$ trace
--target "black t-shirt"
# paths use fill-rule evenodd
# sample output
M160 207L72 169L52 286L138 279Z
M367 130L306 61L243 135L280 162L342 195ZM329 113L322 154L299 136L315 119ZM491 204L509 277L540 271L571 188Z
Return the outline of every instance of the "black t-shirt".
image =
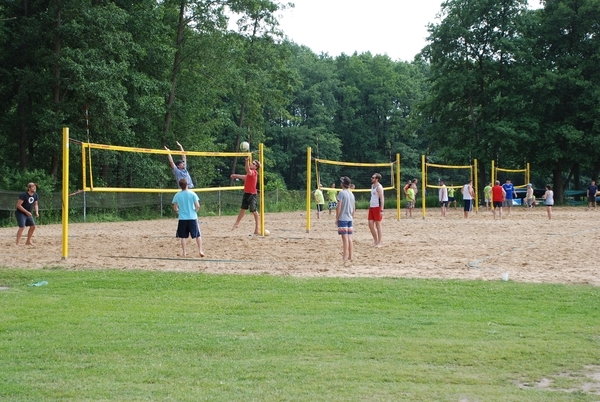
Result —
M38 201L38 195L39 194L35 193L31 196L28 192L24 192L19 196L19 200L22 200L22 207L31 213L33 209L34 204ZM17 211L23 213L18 208Z

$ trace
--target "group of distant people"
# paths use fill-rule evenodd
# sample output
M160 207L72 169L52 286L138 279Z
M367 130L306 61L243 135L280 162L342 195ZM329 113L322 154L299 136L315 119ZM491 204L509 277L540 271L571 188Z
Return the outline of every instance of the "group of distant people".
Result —
M487 212L492 209L495 220L502 219L503 212L503 208L507 207L507 215L510 216L513 200L517 198L517 194L511 179L507 179L505 183L501 186L499 180L496 180L493 187L491 181L484 189L484 198ZM464 217L467 218L469 213L472 209L473 203L475 196L472 184L472 180L468 180L466 184L460 189L463 195L464 205ZM554 195L551 185L546 185L546 190L543 196L547 212L548 219L552 219L552 207L554 203ZM537 205L532 185L529 182L526 186L526 194L524 200L526 207L530 209ZM445 211L447 206L446 193L446 188L443 181L440 181L441 185L439 192L439 198L442 205L442 216L445 216Z
M168 159L180 191L174 195L172 202L174 210L178 215L178 223L176 237L181 239L182 256L187 256L187 249L186 245L188 237L196 240L200 257L204 257L198 214L200 207L200 200L197 194L190 190L195 187L187 167L186 155L182 144L176 142L182 154L182 159L174 161L169 152ZM343 260L352 261L353 245L352 238L355 213L355 198L352 190L354 186L349 176L340 177L341 192L336 189L336 184L332 182L326 194L329 214L335 213L335 220L343 245ZM231 179L244 181L244 193L240 210L232 229L237 229L247 210L252 213L255 221L254 235L259 235L259 215L257 209L257 181L260 162L249 157L245 159L245 174L231 174ZM32 239L36 226L33 214L39 218L37 184L29 183L26 191L20 195L16 205L16 217L18 225L16 244L20 245L24 229L29 226L25 245L32 245ZM371 194L368 215L368 223L373 239L373 247L382 247L382 222L384 210L384 194L380 173L374 173L371 178ZM506 214L510 215L512 204L517 195L512 181L508 178L502 186L497 179L492 187L491 181L484 189L484 197L487 210L492 209L495 220L502 219L503 207L509 208ZM441 179L438 195L441 206L441 216L445 218L447 210L453 203L456 210L455 188L452 183L448 188ZM413 178L402 188L406 198L406 217L411 217L415 206L418 192L418 178ZM468 218L473 206L475 195L471 180L468 180L461 189L464 206L464 218ZM317 207L317 220L324 213L325 197L322 191L323 187L320 183L313 194ZM547 185L543 197L547 212L548 219L552 219L552 207L555 203L551 185ZM600 191L593 180L587 190L588 208L596 209L596 197ZM528 208L533 208L537 203L532 186L529 182L526 189L525 202ZM166 145L164 150L171 151Z

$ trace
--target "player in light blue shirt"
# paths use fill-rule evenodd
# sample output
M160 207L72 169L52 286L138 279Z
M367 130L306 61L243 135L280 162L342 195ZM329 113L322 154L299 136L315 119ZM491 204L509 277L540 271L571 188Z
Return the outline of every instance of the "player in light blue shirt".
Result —
M172 202L175 212L178 213L178 226L176 236L181 239L182 251L182 256L187 256L186 247L187 238L190 236L197 241L200 258L205 256L202 246L202 242L197 213L200 207L199 200L197 194L188 189L188 184L186 179L180 179L179 184L181 191L175 194Z

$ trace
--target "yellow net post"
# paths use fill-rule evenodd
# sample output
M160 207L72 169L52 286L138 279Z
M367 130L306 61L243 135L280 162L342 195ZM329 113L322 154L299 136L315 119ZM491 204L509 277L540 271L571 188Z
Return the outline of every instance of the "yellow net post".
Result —
M68 234L69 192L69 127L63 127L62 136L63 163L62 186L62 204L63 202L62 211L62 260L66 259L68 256Z
M310 233L311 223L310 219L311 211L311 165L312 167L311 159L312 161L311 154L311 147L307 147L307 172L306 195L306 233Z
M400 206L401 202L401 189L402 187L400 179L400 154L396 154L396 189L397 211L397 220L400 220L401 214Z
M478 213L478 209L479 201L478 203L479 198L478 187L478 176L477 171L478 173L477 159L474 159L474 170L473 174L474 180L475 205L475 209L476 213Z
M263 143L259 143L259 155L260 169L259 167L260 175L259 173L260 181L260 190L261 188L260 197L260 232L263 237L265 234L265 220L264 216L265 210L265 200L264 177L264 152Z
M425 155L422 155L422 218L425 219L426 213L426 199L425 195L426 183L426 172Z

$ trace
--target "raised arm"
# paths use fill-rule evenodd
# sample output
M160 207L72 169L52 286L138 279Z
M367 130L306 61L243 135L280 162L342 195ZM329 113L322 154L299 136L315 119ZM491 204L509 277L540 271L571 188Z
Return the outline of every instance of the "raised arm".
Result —
M248 156L245 160L245 168L246 174L249 174L250 170L250 159Z
M186 157L184 149L181 144L177 141L176 142L176 143L179 147L182 153L182 159L184 163L186 170L187 168L187 164Z
M171 154L168 154L168 160L170 165L172 169L175 168L175 165L172 157ZM165 150L169 151L170 153L170 149L166 146L164 146Z

